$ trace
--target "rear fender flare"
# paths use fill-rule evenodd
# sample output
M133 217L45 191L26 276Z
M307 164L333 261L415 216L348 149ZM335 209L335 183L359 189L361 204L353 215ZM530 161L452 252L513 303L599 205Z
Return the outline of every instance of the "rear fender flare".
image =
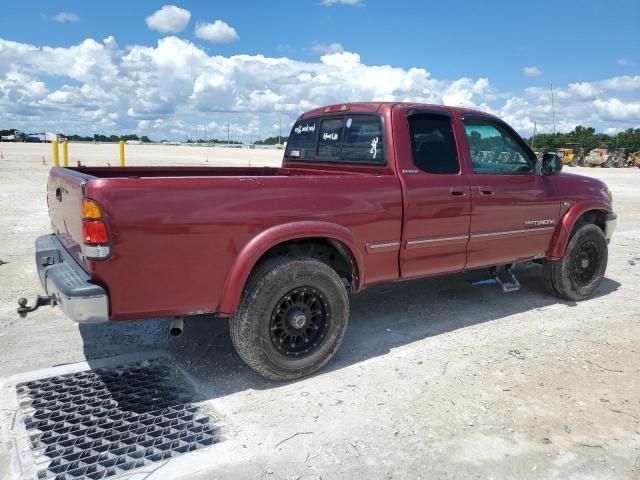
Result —
M554 235L548 258L556 260L563 257L573 229L577 221L581 216L590 211L600 211L611 212L611 206L597 201L584 201L576 203L570 207L561 219Z
M219 313L223 315L232 315L237 309L246 282L251 272L259 260L268 250L277 245L292 240L310 238L324 238L341 242L348 250L357 273L357 281L356 290L362 289L364 278L364 259L361 250L357 247L357 243L353 233L343 226L329 222L313 221L301 221L271 227L252 238L242 249L237 256L227 277L220 304Z

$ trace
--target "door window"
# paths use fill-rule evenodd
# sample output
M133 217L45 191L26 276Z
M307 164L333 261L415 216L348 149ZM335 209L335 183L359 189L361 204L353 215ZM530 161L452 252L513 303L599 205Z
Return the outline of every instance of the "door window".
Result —
M417 114L409 117L409 124L413 161L416 167L427 173L434 174L457 174L460 170L455 141L453 135L450 117L442 115Z
M535 163L513 135L498 125L481 121L464 121L464 126L469 146L473 173L480 174L526 174L534 172Z

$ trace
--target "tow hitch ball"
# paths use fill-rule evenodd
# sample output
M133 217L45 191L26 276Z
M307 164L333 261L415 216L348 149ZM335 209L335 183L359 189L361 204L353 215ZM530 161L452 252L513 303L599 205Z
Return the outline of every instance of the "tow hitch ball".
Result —
M21 318L26 318L27 314L34 311L42 306L48 305L55 306L56 304L55 300L51 297L38 295L36 298L34 305L30 306L27 305L28 301L26 298L20 298L18 301L19 307L17 308L17 312Z

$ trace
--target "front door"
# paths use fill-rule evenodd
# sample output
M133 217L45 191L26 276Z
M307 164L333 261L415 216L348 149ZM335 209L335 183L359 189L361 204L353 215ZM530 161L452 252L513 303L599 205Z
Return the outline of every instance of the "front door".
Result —
M543 256L548 249L560 214L560 200L556 193L554 183L551 178L536 174L536 159L517 134L501 122L481 116L465 116L463 120L472 166L470 181L472 210L467 269L510 263Z

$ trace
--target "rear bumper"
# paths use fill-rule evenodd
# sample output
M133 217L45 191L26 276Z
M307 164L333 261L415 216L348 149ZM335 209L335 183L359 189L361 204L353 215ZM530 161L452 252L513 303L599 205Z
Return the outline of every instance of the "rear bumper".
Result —
M43 235L36 240L36 263L41 283L45 291L65 313L71 319L80 323L100 323L108 321L108 296L106 290L100 286L92 283L89 274L76 262L59 241L55 235Z
M613 213L608 213L605 218L605 236L608 242L609 242L616 227L617 223L617 214Z

